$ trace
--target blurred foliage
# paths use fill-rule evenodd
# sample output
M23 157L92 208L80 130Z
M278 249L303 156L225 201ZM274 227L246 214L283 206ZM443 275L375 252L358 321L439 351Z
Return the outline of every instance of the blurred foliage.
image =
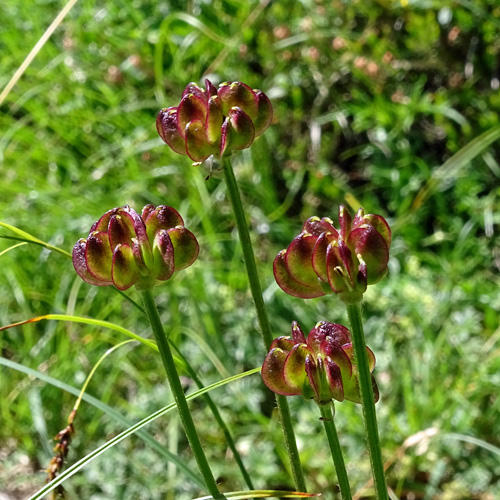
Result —
M381 400L377 406L384 458L392 462L388 482L398 498L491 499L500 493L498 456L480 445L446 437L452 433L476 438L500 449L499 350L500 186L499 143L441 177L420 205L414 201L440 166L477 136L498 124L500 108L500 7L497 0L330 1L203 0L150 2L145 0L79 1L0 107L1 219L67 251L105 210L128 203L138 210L148 203L176 206L203 247L197 264L156 291L166 328L207 384L222 378L190 331L201 334L231 374L260 365L264 356L221 172L195 167L163 145L153 126L159 108L177 104L185 84L209 76L214 83L238 79L269 94L275 109L274 124L251 148L235 157L237 176L247 205L265 295L276 336L287 334L294 318L308 330L319 320L347 322L341 305L332 297L305 301L286 296L274 284L271 261L311 215L335 217L340 202L388 217L394 229L389 278L367 292L365 307L367 341L376 354ZM28 244L0 256L0 325L48 313L73 313L116 322L144 336L151 335L142 315L110 289L87 286L76 278L69 259ZM0 490L22 497L33 487L33 471L44 470L50 459L50 437L63 427L75 397L4 367L0 367L0 455L6 465L0 472ZM213 394L259 489L292 486L272 395L257 377ZM132 438L67 482L68 491L81 498L193 499L199 492L143 442ZM107 347L123 339L96 327L48 322L0 332L1 355L78 386ZM100 367L89 392L135 421L170 401L159 360L143 347L114 354L114 361ZM3 0L0 30L0 89L5 85L63 5L56 0ZM290 401L310 491L331 490L333 471L315 407L297 398ZM338 404L336 418L355 492L370 477L359 406ZM209 457L224 489L241 490L244 484L206 405L200 399L192 405ZM76 422L76 436L68 459L73 462L122 429L92 406L82 406ZM153 424L151 433L187 463L193 463L175 418ZM404 448L405 439L432 427L438 434ZM17 243L1 238L0 252Z

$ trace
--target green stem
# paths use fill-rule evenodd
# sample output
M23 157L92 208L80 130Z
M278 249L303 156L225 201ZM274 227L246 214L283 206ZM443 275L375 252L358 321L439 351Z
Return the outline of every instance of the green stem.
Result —
M142 291L145 308L153 330L156 342L158 346L169 384L173 394L186 435L209 493L216 499L223 499L225 498L219 491L204 452L195 427L175 365L173 356L153 297L152 290L149 288Z
M268 351L273 338L259 280L252 246L245 214L230 158L223 157L223 168L229 197L231 202L242 247L250 287L255 306L260 327L266 349ZM285 396L276 395L277 404L284 435L285 443L290 460L295 487L299 491L306 492L306 485L294 434L288 402Z
M330 448L337 475L342 498L344 500L350 500L352 499L345 463L343 457L334 420L334 415L332 411L333 401L332 404L323 405L319 405L320 412Z
M255 489L250 476L245 467L241 457L237 449L234 441L229 429L222 416L218 408L210 395L207 393L202 396L212 412L214 417L225 436L227 443L233 454L235 460L243 476L245 482L249 489L251 490ZM179 349L172 342L172 346L179 356L184 362L187 371L198 387L198 388L203 390L204 386L200 379L185 357Z
M371 375L368 363L368 358L366 350L366 345L361 316L361 311L360 302L354 302L356 303L346 304L351 327L354 350L357 365L365 428L375 487L378 500L388 500L388 496L380 445L373 390Z

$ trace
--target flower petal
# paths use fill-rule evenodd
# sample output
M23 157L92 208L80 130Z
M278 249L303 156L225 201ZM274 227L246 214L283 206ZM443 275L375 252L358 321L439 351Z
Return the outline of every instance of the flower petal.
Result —
M87 240L83 239L79 239L75 245L73 250L72 257L73 265L78 275L86 282L92 285L101 286L105 286L113 283L110 281L102 281L94 277L88 270L85 257L86 251Z
M205 122L207 111L206 99L192 92L185 95L182 99L178 107L177 116L177 125L181 135L184 133L187 126L190 122L197 121Z
M293 321L292 324L292 336L293 342L298 343L306 343L306 340L303 332L302 331L300 326L297 321Z
M288 353L285 353L281 348L272 348L266 357L261 372L263 381L270 390L276 393L287 396L302 394L301 391L289 386L283 377L283 367Z
M111 274L112 260L112 251L109 242L108 234L104 231L100 232L93 231L87 239L85 254L86 266L91 275L92 275L97 279L109 285L112 280Z
M325 295L318 284L316 287L311 287L302 285L291 276L285 264L285 258L286 250L282 250L276 257L273 264L274 275L277 283L283 291L293 296L303 298L313 298Z
M289 353L284 363L283 370L283 377L288 386L294 390L296 390L298 394L301 394L304 384L307 379L307 375L305 369L305 363L307 355L312 354L312 352L306 344L296 344Z
M210 156L219 152L218 144L214 145L210 144L206 136L206 131L204 123L200 120L193 120L187 124L185 129L186 143L186 152L191 159L196 162L201 162L205 160Z
M255 137L255 129L252 121L248 115L239 107L233 107L228 110L228 115L223 124L221 131L220 155L222 156L224 153L247 148L251 145Z
M177 116L178 110L176 107L164 108L158 113L156 121L156 126L158 133L164 142L175 152L182 155L186 155L185 141L179 130Z
M152 204L144 207L142 217L146 226L146 230L150 244L152 245L156 232L162 229L168 230L178 226L183 226L184 222L180 214L174 208L164 205L160 205L155 208Z
M312 256L311 260L314 271L319 278L325 282L328 282L327 261L327 252L329 244L336 240L335 234L330 232L323 232L317 239L315 245L313 249Z
M260 135L268 128L272 121L273 117L273 110L272 105L268 97L264 93L259 90L254 91L257 104L257 115L253 118L253 122L255 129L255 135L256 137Z
M366 266L366 274L367 284L373 284L378 282L386 273L387 265L389 257L389 250L386 242L379 232L372 225L364 225L352 231L349 236L347 242L347 246L353 249L354 253L361 256Z
M247 85L241 82L233 82L231 83L224 83L220 85L217 94L220 100L223 115L227 116L232 107L236 106L242 109L250 118L252 120L256 118L259 109L255 92Z
M112 276L113 284L120 290L126 290L136 283L140 276L139 269L136 262L132 248L128 245L124 244L125 245L118 245L113 253L112 270Z
M174 247L170 237L168 231L162 229L156 232L152 247L153 259L153 266L152 273L155 279L162 280L168 280L172 275L175 270L174 261Z
M315 272L312 265L312 257L317 237L306 233L302 233L293 239L286 251L285 258L285 264L291 276L301 284L313 288L318 286L318 276Z
M196 238L192 232L191 232L183 226L178 226L168 231L174 249L175 263L175 272L186 268L193 264L197 258L199 253L199 245Z

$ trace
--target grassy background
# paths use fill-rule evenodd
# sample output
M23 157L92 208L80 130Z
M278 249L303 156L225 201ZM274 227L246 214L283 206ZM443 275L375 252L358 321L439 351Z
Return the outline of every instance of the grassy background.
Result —
M387 479L397 499L492 499L500 495L499 309L499 144L494 144L473 159L443 171L440 166L477 136L497 126L500 109L500 8L495 0L466 1L352 2L311 0L263 2L234 0L149 2L145 0L79 1L0 107L0 219L68 251L105 210L128 203L138 210L147 203L174 205L199 237L202 252L196 264L156 290L165 325L206 384L261 364L264 357L230 208L220 171L205 180L209 172L170 151L157 136L153 121L159 108L177 104L184 85L208 74L214 83L238 79L267 92L275 108L275 123L252 147L237 156L236 174L247 206L262 281L275 335L288 335L291 321L297 319L307 331L319 320L348 322L340 302L331 297L306 301L285 295L273 282L272 261L311 215L335 217L340 202L386 216L395 231L388 278L366 293L365 310L367 342L376 354L381 400L377 406L384 459L392 463ZM110 289L88 286L76 277L69 259L28 244L0 256L0 325L48 313L71 313L116 322L144 336L151 335L143 316ZM75 397L6 366L0 366L0 491L21 499L41 486L52 452L50 438L64 426ZM66 483L70 498L191 499L201 494L195 485L142 440L134 437L123 442ZM79 387L98 358L123 337L102 328L67 323L43 322L0 333L1 356ZM255 376L213 393L258 488L292 487L272 395ZM87 391L134 422L171 401L158 358L144 346L127 346L112 354L101 366ZM54 0L3 0L0 30L0 89L4 86L64 4ZM297 397L290 400L309 489L331 500L333 470L316 408ZM359 406L337 403L337 423L354 492L370 478ZM191 404L212 465L225 491L244 489L244 484L211 414L201 400ZM70 464L125 428L122 424L86 403L78 413ZM177 419L172 414L147 428L156 439L195 470ZM433 437L404 441L429 429ZM0 252L14 243L2 238ZM213 351L222 366L209 361ZM361 498L373 497L369 488Z

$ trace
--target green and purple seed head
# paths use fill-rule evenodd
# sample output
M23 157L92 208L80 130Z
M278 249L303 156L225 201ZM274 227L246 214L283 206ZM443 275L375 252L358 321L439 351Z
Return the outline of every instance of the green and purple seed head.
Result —
M303 298L312 298L331 293L338 293L345 297L351 295L360 296L366 291L367 285L375 284L386 275L391 241L391 231L385 219L381 215L367 214L360 208L353 220L345 207L341 205L339 209L339 229L335 228L331 219L312 217L305 222L301 232L286 249L279 253L274 262L274 275L279 286L290 295Z
M326 404L333 400L341 401L346 400L361 404L357 368L354 362L354 355L350 331L342 325L320 321L310 332L306 339L297 321L292 323L292 335L280 337L273 341L262 368L262 378L267 387L276 393L287 396L300 395L307 399L313 399L319 404ZM370 372L375 368L375 358L373 352L367 347ZM372 382L376 402L379 397L378 389L373 375Z
M185 88L179 106L161 109L157 117L156 124L159 135L172 150L182 155L188 155L194 162L202 162L212 155L222 155L237 150L248 148L257 136L261 135L271 123L273 114L271 103L266 95L259 90L254 90L242 82L223 83L217 89L207 78L205 91L192 82Z
M158 206L148 205L143 208L141 215L126 205L108 211L92 225L88 238L78 240L73 250L73 265L79 276L87 283L98 286L114 285L121 290L125 290L136 284L139 288L152 286L158 281L168 280L174 272L190 266L197 258L199 251L198 243L194 235L184 227L184 221L178 212L171 207L162 205Z

